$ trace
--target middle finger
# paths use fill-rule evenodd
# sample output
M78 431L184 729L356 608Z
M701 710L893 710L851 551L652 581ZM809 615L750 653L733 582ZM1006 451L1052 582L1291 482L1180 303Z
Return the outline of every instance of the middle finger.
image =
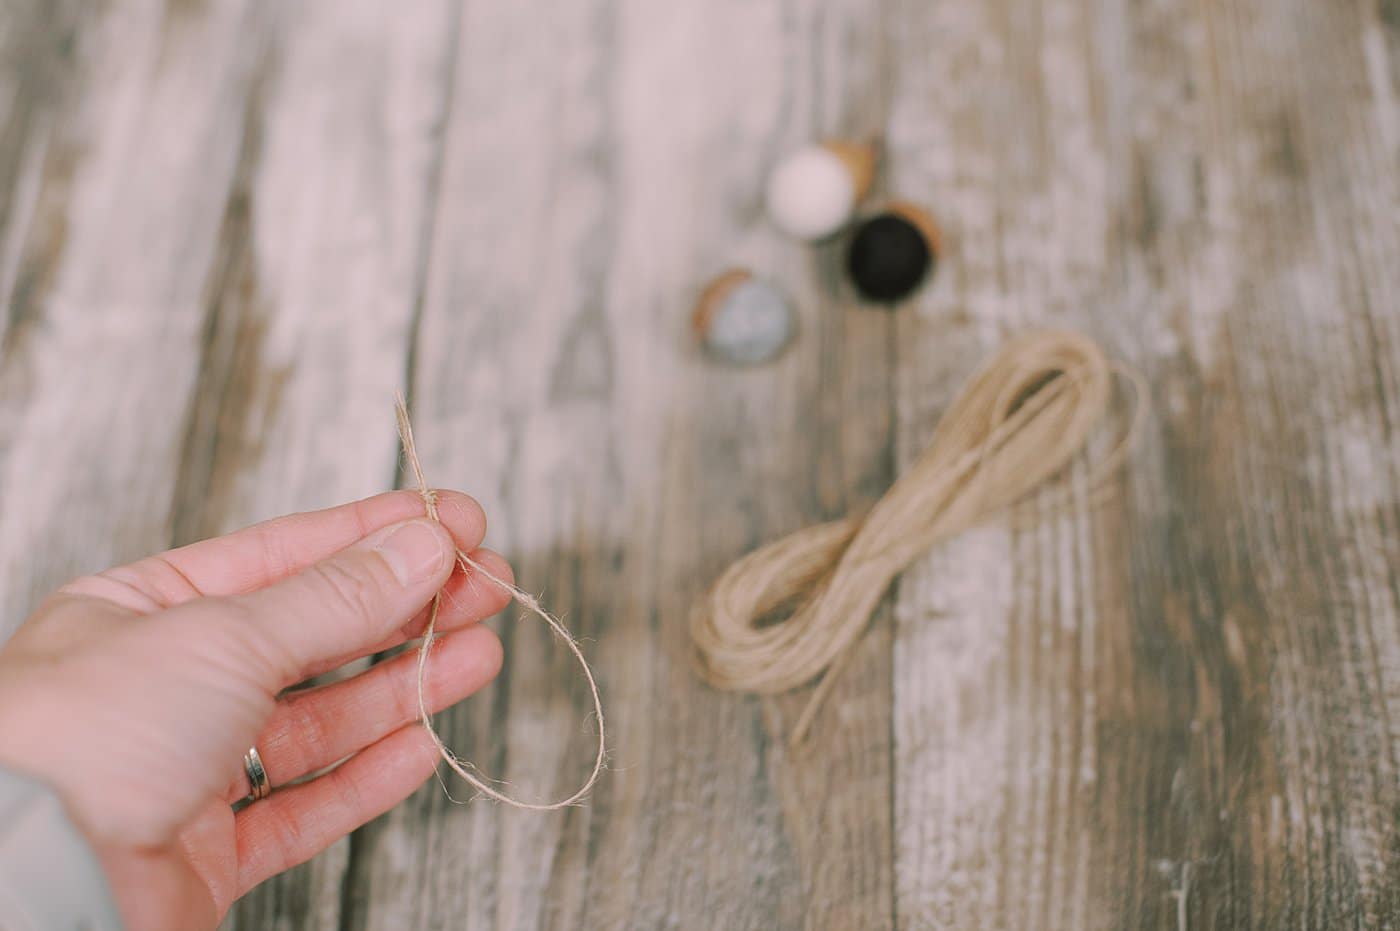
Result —
M510 602L511 596L497 584L481 576L474 570L463 570L459 564L443 589L439 614L435 630L440 635L493 616ZM339 668L363 656L381 653L421 635L426 626L432 606L430 601L415 617L388 638L366 650L335 657L309 667L304 672L304 679L310 679ZM513 572L503 557L490 550L476 549L470 557L498 579L513 584Z
M344 681L288 695L280 701L256 745L272 787L280 787L332 765L419 718L417 675L418 652L414 649ZM424 695L429 713L436 713L478 691L494 678L502 665L502 647L495 633L486 627L474 626L437 639L428 658ZM250 794L247 777L240 773L231 785L227 799L230 804Z

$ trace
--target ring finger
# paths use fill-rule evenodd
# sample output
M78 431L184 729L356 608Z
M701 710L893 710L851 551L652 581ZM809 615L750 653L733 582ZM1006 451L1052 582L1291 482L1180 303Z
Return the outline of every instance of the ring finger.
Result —
M380 664L348 680L292 694L281 700L256 745L271 786L283 786L336 763L419 718L416 649ZM428 659L424 696L430 714L455 704L488 684L499 671L502 660L501 644L495 633L486 627L474 626L438 638ZM249 796L251 788L248 777L240 771L226 797L230 803Z

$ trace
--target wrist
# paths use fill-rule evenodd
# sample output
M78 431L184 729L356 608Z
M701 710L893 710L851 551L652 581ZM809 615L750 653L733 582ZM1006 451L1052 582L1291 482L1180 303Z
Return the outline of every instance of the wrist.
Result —
M63 765L65 738L53 732L51 724L46 725L43 720L56 708L56 703L38 689L0 686L0 767L29 778L43 785L61 802L73 824L80 828L92 844L99 841L98 834L90 824L82 799L75 794L72 782L67 776L71 769ZM43 708L44 714L36 713Z
M0 927L80 927L103 931L115 931L122 926L108 882L89 839L81 835L56 794L44 784L0 767Z

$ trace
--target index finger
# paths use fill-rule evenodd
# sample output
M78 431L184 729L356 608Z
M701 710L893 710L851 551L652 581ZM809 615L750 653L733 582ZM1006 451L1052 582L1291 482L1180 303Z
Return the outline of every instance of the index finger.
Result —
M198 597L218 597L250 593L290 577L340 551L377 530L425 513L424 502L416 491L393 491L337 507L276 518L227 535L194 543L130 565L126 570L138 576L143 586L154 589L168 607ZM487 521L481 507L471 496L446 490L437 494L439 518L460 549L470 553L482 543Z

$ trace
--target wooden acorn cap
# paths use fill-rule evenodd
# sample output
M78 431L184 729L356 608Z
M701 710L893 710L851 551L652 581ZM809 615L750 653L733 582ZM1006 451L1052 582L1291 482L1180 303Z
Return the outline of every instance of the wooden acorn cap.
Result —
M711 281L703 290L696 304L691 321L694 332L702 335L708 330L712 317L734 288L753 277L752 272L745 268L734 268L723 273Z
M942 242L941 231L930 214L926 209L907 201L894 201L886 206L885 211L901 218L915 226L923 235L929 244L929 248L935 260L941 258Z
M823 142L822 146L840 159L850 174L854 185L855 201L859 202L866 196L873 182L878 159L878 147L873 143L865 143L840 140L828 140Z

